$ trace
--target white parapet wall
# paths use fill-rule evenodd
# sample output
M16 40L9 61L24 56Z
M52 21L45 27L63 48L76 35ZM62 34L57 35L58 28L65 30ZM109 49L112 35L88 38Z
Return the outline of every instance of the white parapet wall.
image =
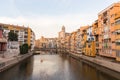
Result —
M7 57L11 57L18 56L20 52L19 49L19 42L17 41L9 41L7 44L7 51L4 52L4 57L9 58Z

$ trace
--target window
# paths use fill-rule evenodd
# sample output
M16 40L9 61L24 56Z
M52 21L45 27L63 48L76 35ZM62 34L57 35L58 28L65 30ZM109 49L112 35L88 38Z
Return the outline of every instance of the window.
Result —
M14 30L10 30L10 32L14 32Z
M6 44L4 43L0 43L0 51L5 51L6 49Z
M92 41L94 41L94 38L91 38Z
M115 52L117 53L116 56L119 57L120 57L120 51L119 50Z
M2 45L3 49L1 50L5 51L6 49L6 43L3 43Z
M116 42L116 45L119 46L120 46L120 42Z
M2 30L0 30L0 39L2 36Z
M88 45L88 49L89 48L92 46Z
M120 32L115 33L118 35L120 35Z

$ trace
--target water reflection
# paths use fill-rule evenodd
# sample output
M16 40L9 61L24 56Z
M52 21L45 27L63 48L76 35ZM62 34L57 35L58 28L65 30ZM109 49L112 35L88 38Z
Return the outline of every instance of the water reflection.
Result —
M82 60L78 61L68 56L64 55L60 56L61 55L37 55L13 67L12 68L1 73L0 74L0 80L2 79L3 80L120 80L119 75L119 73L114 72L107 69L105 69L94 64L86 62ZM115 76L108 74L110 71L111 74L115 74ZM107 71L108 73L104 73ZM116 79L117 78L119 79Z
M30 57L32 58L25 60L27 61L22 62L11 68L7 70L5 70L5 71L0 73L0 80L30 80L30 78L32 74L33 70L32 72L33 68L33 60L34 62L33 57Z

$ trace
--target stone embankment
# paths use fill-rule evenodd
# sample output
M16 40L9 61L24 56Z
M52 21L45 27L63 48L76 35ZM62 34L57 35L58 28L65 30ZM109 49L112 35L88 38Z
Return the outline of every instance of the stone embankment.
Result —
M77 59L82 59L96 64L104 67L117 72L120 72L120 63L112 62L114 61L107 60L103 58L99 58L95 57L97 58L91 57L89 57L84 55L74 54L76 53L72 54L74 53L69 53L69 55Z
M22 61L25 59L26 59L34 54L30 53L29 53L27 54L21 55L9 58L1 58L0 61L0 72L1 72L9 68Z

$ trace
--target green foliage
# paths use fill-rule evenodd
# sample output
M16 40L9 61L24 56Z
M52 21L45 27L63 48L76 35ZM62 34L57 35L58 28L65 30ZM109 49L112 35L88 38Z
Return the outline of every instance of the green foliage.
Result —
M8 40L11 41L18 41L18 35L12 31L11 30L8 34Z
M24 43L26 44L21 45L20 48L20 54L24 54L28 53L29 46L27 45L29 44Z

